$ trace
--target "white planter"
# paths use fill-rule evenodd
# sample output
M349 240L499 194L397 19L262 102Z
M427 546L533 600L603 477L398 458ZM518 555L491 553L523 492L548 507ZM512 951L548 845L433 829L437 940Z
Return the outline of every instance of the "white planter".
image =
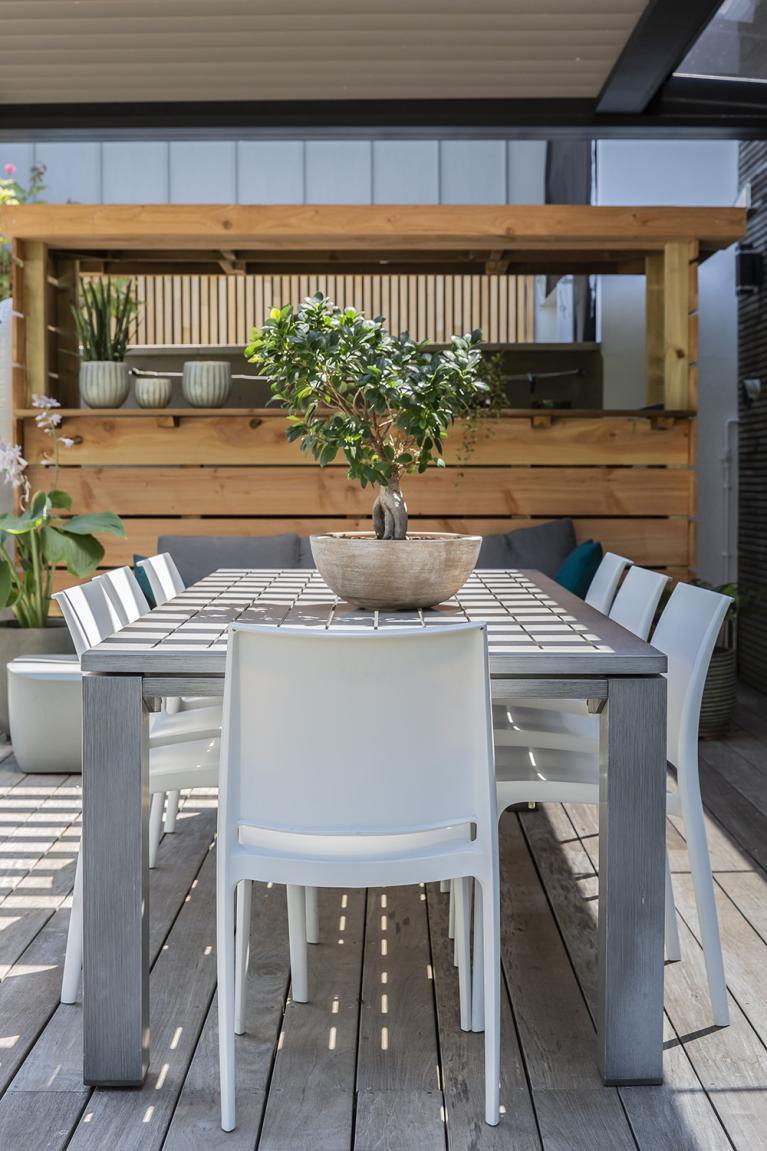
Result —
M142 408L164 408L169 404L172 392L172 382L171 378L153 377L136 377L134 385L134 393L137 404Z
M356 606L372 609L403 610L432 607L447 600L461 588L475 567L482 537L420 532L403 540L380 540L372 533L331 533L309 537L316 566L328 586L343 600Z
M231 388L231 368L229 363L224 361L204 361L200 362L186 362L183 367L182 394L189 404L195 407L223 407L228 398Z
M128 397L130 384L127 366L124 362L112 361L85 361L80 364L79 379L81 400L90 408L119 408Z

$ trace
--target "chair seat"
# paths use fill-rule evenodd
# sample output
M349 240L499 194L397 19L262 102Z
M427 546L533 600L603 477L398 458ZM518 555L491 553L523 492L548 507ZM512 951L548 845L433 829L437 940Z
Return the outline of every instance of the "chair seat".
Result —
M598 717L587 713L577 714L512 704L502 707L497 706L493 708L494 740L496 748L536 746L594 753L598 753L600 724Z
M7 670L10 675L27 677L43 680L47 679L61 681L79 681L81 677L79 658L73 654L50 654L42 655L17 657L7 664Z
M171 791L191 787L218 787L220 740L215 738L206 740L190 741L150 749L149 766L149 783L151 792Z
M222 713L220 705L172 713L160 712L150 716L150 747L154 748L176 743L188 741L219 738L221 731Z
M598 755L581 752L560 751L556 748L520 747L497 747L495 759L499 810L513 803L536 802L575 802L598 803L599 777Z
M388 835L333 835L327 834L309 835L244 825L239 826L238 842L276 859L281 857L329 860L388 860L401 858L403 854L417 852L426 855L444 852L454 847L464 848L471 843L471 825L462 824L451 827L422 832L403 833Z

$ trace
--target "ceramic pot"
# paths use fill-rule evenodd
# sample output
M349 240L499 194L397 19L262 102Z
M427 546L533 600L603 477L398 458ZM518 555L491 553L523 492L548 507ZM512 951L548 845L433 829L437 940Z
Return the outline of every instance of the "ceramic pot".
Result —
M46 628L22 628L14 621L7 621L0 623L0 731L8 733L10 729L8 706L7 676L6 672L7 664L15 658L37 655L66 654L75 653L69 631L63 620L50 620Z
M702 698L699 726L699 737L718 739L725 737L729 732L732 726L737 698L737 651L735 647L718 647L712 653Z
M202 362L185 362L183 368L182 392L184 397L191 406L215 408L224 406L229 396L231 388L231 368L229 363L224 361L204 361Z
M404 610L431 607L448 599L461 588L475 567L482 537L420 532L404 540L378 540L373 533L331 533L309 537L316 566L326 583L339 598L356 606L372 609Z
M82 401L90 408L119 408L128 397L130 385L127 366L124 362L114 361L83 361L80 365L79 375L80 393Z
M136 377L134 385L134 393L137 404L142 408L164 408L169 404L172 392L172 382L171 378L153 377Z

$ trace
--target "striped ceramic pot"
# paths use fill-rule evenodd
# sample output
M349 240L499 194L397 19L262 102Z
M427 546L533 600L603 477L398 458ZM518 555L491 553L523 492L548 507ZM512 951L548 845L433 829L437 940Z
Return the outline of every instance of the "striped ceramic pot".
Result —
M119 408L127 399L129 392L129 378L127 366L124 362L110 361L83 361L80 366L79 379L81 400L90 408Z
M172 392L172 382L171 378L155 377L137 377L134 386L134 393L137 404L142 408L164 408L169 404Z
M215 408L224 406L229 396L231 388L231 367L227 361L204 361L202 362L185 362L183 368L182 394L190 406Z

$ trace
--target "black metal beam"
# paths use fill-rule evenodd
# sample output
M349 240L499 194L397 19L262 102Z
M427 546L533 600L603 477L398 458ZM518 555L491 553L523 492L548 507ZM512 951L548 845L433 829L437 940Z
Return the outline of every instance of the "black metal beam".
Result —
M364 138L369 139L508 138L551 139L565 137L596 138L688 138L767 139L767 85L674 77L642 115L597 114L593 99L524 100L370 101L148 103L144 104L0 105L0 140L27 139L268 138Z
M650 0L603 87L597 101L596 110L599 114L635 115L643 113L682 60L689 49L710 21L721 4L721 0Z

